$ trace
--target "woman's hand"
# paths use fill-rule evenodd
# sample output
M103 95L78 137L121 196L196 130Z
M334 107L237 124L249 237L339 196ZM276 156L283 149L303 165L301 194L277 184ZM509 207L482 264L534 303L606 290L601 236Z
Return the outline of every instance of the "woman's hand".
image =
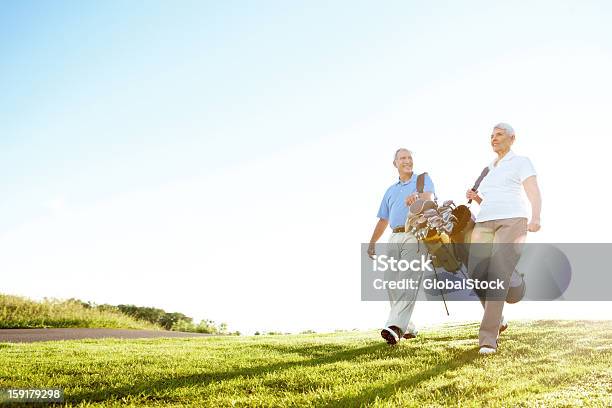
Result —
M535 232L539 231L541 227L539 219L532 219L529 223L527 228L529 232Z
M466 198L469 200L473 200L480 204L482 200L483 199L479 196L478 196L477 192L472 190L473 189L469 189L466 193Z

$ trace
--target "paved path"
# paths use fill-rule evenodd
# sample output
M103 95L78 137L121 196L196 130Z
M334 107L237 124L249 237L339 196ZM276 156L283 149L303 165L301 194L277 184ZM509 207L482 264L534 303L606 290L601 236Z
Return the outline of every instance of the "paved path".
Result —
M147 330L116 329L102 328L45 328L41 329L0 329L0 342L28 342L85 339L110 338L132 339L143 338L158 338L165 337L169 338L186 337L206 337L211 336L210 334Z

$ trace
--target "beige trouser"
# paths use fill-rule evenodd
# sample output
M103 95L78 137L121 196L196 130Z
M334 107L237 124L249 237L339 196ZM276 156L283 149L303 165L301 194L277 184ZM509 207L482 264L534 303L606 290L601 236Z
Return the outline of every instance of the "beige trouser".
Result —
M421 280L423 273L422 271L394 271L386 270L383 278L387 281L399 281L405 279L412 279L419 282L419 286L415 289L387 289L391 307L386 325L386 327L392 326L396 326L401 329L402 333L410 332L416 335L416 330L414 325L410 320L413 311ZM392 233L389 240L387 247L386 255L397 260L403 259L410 261L417 258L417 253L418 247L416 238L412 234L406 233Z
M497 339L510 278L520 258L522 247L527 231L527 218L509 218L476 223L471 239L470 253L468 264L468 273L471 278L486 279L494 282L498 277L505 282L504 290L477 292L484 309L484 313L480 327L479 336L479 346L486 346L497 347ZM489 260L488 266L483 276L483 269L477 266L484 260ZM516 245L506 245L511 243Z

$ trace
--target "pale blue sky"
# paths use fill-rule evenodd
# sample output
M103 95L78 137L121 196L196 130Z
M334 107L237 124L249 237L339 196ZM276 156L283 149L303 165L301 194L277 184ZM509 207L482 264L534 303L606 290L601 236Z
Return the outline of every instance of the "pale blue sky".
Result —
M210 255L233 252L234 233L250 225L249 250L262 253L264 244L285 236L288 223L300 232L303 253L338 244L336 226L352 229L341 250L348 254L369 238L382 193L395 177L389 158L399 145L414 149L417 169L430 171L441 197L458 200L491 155L487 140L491 124L507 120L518 130L517 150L533 158L545 196L543 231L536 239L567 242L594 234L569 235L562 222L568 211L567 186L585 183L573 169L591 168L594 175L607 159L607 149L591 147L607 131L612 89L612 3L605 1L467 1L395 2L321 1L285 2L55 1L3 1L0 7L0 241L0 261L16 278L6 290L27 296L74 296L102 302L139 302L229 322L239 329L269 318L271 324L298 324L293 318L275 320L274 314L253 308L249 316L224 304L218 288L228 277L208 276ZM329 328L342 326L326 305L341 304L360 313L341 323L375 325L380 313L363 318L373 307L355 303L355 289L346 293L322 295L319 310L286 308L310 329L325 317ZM101 287L109 273L138 283L143 276L156 276L160 286L141 293ZM168 272L203 286L190 285L195 295L160 299L167 288L161 283ZM283 276L283 267L258 266L260 273ZM274 300L260 281L245 285ZM290 242L274 242L286 255L295 249ZM239 282L245 270L236 267L231 278ZM209 290L200 302L193 303L201 291ZM310 269L314 292L317 277ZM60 276L64 283L45 279Z
M170 2L138 1L78 2L4 1L0 13L0 89L0 160L4 167L0 181L2 228L35 216L40 201L57 194L68 195L75 206L113 194L209 171L248 159L265 155L284 146L318 138L386 106L427 85L468 72L479 65L511 54L516 50L545 50L581 47L609 47L610 2L436 2L277 2Z

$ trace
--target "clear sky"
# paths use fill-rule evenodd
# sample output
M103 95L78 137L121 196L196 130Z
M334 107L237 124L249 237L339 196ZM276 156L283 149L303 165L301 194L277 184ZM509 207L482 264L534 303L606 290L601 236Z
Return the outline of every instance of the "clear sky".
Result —
M359 302L359 244L369 239L382 193L397 178L390 159L400 145L415 151L415 170L430 172L441 198L459 200L491 157L488 139L492 124L509 121L517 130L516 152L530 157L536 168L544 197L543 230L529 238L533 242L608 242L609 218L593 225L575 220L577 201L601 203L612 198L604 177L608 175L612 81L612 3L605 1L558 1L308 2L6 1L0 9L0 259L5 280L1 292L34 297L76 297L101 303L138 303L226 322L237 330L289 330L376 327L383 323L386 304ZM532 308L527 304L509 308L510 317L569 317L569 308L578 317L598 316L594 306L549 305ZM414 318L424 324L442 320L442 305L422 304ZM479 311L470 307L456 319L479 319Z

